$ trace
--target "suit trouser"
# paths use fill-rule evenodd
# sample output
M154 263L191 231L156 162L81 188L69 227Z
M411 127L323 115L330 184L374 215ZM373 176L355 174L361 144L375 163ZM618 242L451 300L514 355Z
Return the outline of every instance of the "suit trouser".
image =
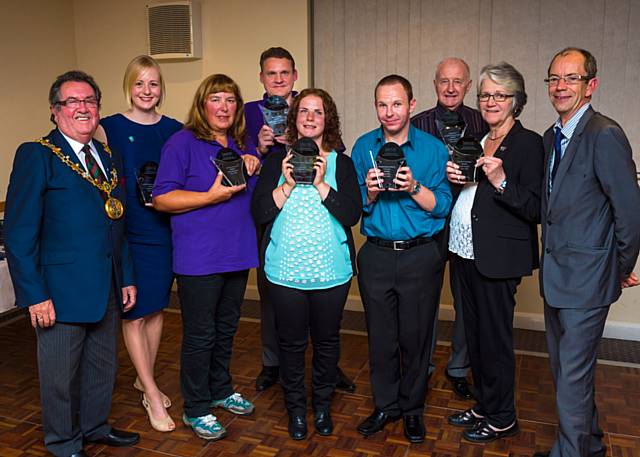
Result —
M101 320L95 323L72 323L56 322L52 327L44 328L36 327L41 403L45 445L48 451L57 456L64 456L79 452L83 447L83 439L97 439L107 434L112 429L107 422L111 406L112 395L117 369L117 338L120 319L120 310L112 290L105 314Z
M342 315L350 286L349 282L327 289L301 290L278 285L268 282L268 292L275 305L277 328L280 347L280 376L285 396L287 410L290 415L306 416L305 369L305 354L308 342L308 335L311 334L313 350L312 373L312 404L314 412L330 410L331 397L335 389L337 374L337 366L340 353L340 329Z
M468 345L476 398L478 402L473 409L479 414L485 416L489 424L498 428L506 428L516 420L515 401L515 356L513 346L513 320L515 305L515 293L521 278L497 279L488 278L479 272L474 261L453 255L450 264L452 274L457 277L460 288L460 296Z
M431 242L402 251L381 247L366 241L358 255L359 276L358 280L367 322L371 380L374 404L379 409L390 415L409 415L422 414L427 391L428 358L432 339L433 323L440 293L437 281L443 264L436 242Z
M278 335L276 329L276 322L274 305L268 291L268 283L262 265L256 269L258 290L260 298L261 312L260 326L262 347L262 362L263 366L272 367L277 367L280 365Z
M554 308L545 303L544 307L546 335L551 370L556 388L556 399L559 427L557 439L551 451L551 457L578 457L605 456L606 449L602 442L603 433L598 424L598 415L595 403L595 372L597 351L610 306L583 309L569 308Z
M249 270L198 276L178 275L177 282L182 314L183 332L180 375L182 392L184 400L184 411L188 417L198 417L210 414L210 401L223 399L233 394L232 378L229 371L233 341L237 328Z

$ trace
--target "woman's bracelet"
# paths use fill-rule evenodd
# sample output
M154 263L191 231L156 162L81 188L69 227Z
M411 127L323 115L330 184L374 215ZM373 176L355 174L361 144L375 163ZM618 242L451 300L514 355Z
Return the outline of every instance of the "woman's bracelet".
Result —
M288 199L290 196L290 194L288 195L285 190L284 187L284 185L282 185L281 188L283 195Z

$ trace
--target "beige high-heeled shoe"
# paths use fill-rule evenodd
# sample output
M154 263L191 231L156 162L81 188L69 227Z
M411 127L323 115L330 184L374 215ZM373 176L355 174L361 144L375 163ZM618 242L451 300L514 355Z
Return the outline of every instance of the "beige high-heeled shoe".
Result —
M145 394L143 392L142 397L142 406L146 409L150 423L153 429L160 432L169 432L175 430L175 423L169 415L165 418L159 420L153 417L149 402L148 401Z
M143 393L145 393L145 389L140 380L137 376L136 378L133 387L137 390ZM168 396L161 392L164 407L166 408L170 408L172 406L172 402Z

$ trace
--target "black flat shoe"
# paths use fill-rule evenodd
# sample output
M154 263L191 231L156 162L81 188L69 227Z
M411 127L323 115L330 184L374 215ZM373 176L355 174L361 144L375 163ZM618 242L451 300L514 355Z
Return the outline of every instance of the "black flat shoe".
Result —
M84 450L82 450L75 453L74 453L67 457L88 457Z
M463 437L467 440L472 442L487 443L498 439L515 435L519 432L519 427L516 420L507 430L497 431L490 427L486 420L482 420L475 428L463 430Z
M362 423L358 425L357 430L358 432L366 437L374 434L384 429L385 426L389 423L394 422L400 419L401 415L391 416L381 410L375 409L371 415L365 419Z
M289 416L288 428L288 432L290 436L293 440L304 440L307 436L307 424L305 416Z
M456 377L449 375L445 370L445 375L452 385L452 389L455 394L462 399L466 400L470 400L475 399L471 389L470 385L465 377Z
M256 391L264 391L278 382L279 374L279 366L264 366L256 379Z
M425 429L423 417L422 415L408 415L403 417L404 427L404 434L408 441L412 443L420 443L424 442L425 436Z
M320 411L314 414L314 425L315 429L319 435L324 436L328 436L332 434L333 430L333 424L331 416L329 411Z
M343 371L338 366L337 370L337 374L336 389L350 393L354 392L356 390L356 386L351 379L349 379Z
M466 428L473 428L479 424L483 419L482 415L479 417L474 414L472 408L460 413L456 413L448 416L447 420L449 424L454 426Z
M533 457L549 457L550 455L550 451L544 451L542 452L535 452L533 455Z
M140 436L139 434L122 430L111 428L110 432L102 437L95 439L91 439L85 440L89 443L103 444L108 446L117 447L125 447L134 445L139 442Z

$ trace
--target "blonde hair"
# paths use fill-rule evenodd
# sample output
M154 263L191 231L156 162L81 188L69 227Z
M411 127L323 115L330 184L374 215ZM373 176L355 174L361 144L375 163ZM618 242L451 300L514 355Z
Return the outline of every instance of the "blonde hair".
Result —
M214 93L223 92L232 93L236 99L237 106L235 116L231 127L228 132L238 147L244 151L245 145L246 127L244 113L244 104L239 87L230 77L224 74L214 74L209 76L201 83L196 92L184 127L194 132L195 136L200 139L209 141L213 139L214 133L208 122L205 107L209 95Z
M160 107L164 100L165 92L165 85L160 66L153 58L147 55L139 55L130 62L126 68L123 80L123 90L125 98L129 107L132 108L131 90L141 73L145 70L153 68L158 72L161 89L161 94L156 107Z

